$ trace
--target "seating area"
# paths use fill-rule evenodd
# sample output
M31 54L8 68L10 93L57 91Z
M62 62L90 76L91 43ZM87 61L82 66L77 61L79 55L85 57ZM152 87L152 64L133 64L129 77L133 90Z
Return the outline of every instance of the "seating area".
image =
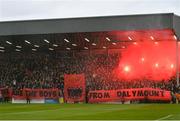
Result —
M120 58L120 54L116 53L108 54L110 55L104 54L98 54L82 56L83 55L77 56L65 56L63 57L57 54L41 53L31 53L27 54L19 53L10 53L8 54L2 54L0 58L0 88L5 88L5 87L9 88L18 89L28 88L37 89L46 89L55 88L64 89L64 74L78 74L83 73L85 74L86 86L87 91L100 90L115 90L119 89L138 88L150 87L151 88L160 88L165 90L169 90L175 92L180 88L176 86L176 78L174 77L168 80L162 80L160 81L143 79L125 80L119 78L112 72L118 65Z

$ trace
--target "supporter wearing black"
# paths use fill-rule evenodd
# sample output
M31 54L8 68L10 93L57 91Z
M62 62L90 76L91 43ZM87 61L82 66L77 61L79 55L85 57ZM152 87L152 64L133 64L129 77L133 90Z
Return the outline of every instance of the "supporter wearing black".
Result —
M26 103L29 104L31 103L30 95L26 94Z

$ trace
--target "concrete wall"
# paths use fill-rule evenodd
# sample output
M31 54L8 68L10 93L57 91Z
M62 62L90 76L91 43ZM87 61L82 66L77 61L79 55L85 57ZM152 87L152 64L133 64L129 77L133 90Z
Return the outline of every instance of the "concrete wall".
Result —
M173 27L178 38L180 39L180 16L176 16L176 14L173 18Z
M122 30L131 30L152 29L156 29L173 28L173 15L174 14L171 13L167 14L159 14L141 15L121 16L101 17L78 18L64 19L41 20L25 21L4 22L0 22L0 35L14 35L33 34L38 34L57 33L61 33L82 32L90 32L101 31Z

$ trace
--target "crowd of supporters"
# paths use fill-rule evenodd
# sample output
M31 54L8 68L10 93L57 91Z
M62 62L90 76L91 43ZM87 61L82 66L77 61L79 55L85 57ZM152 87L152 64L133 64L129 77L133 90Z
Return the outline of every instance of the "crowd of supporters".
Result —
M10 54L5 54L0 57L0 88L4 88L4 87L17 89L30 88L41 88L45 89L50 88L56 88L63 89L64 85L64 81L63 74L75 74L84 73L86 78L86 88L89 92L89 90L113 90L129 88L141 88L146 87L159 88L176 92L178 87L176 87L175 77L173 77L169 80L156 81L154 80L145 80L147 79L139 80L140 79L127 81L112 77L112 73L113 69L118 66L118 63L121 56L117 53L110 54L104 53L106 54L86 55L79 55L64 56L56 54L48 54L42 53L32 54L8 53Z
M15 57L9 56L3 56L4 58L1 57L1 61L0 66L1 67L0 74L0 87L11 87L20 89L25 88L61 88L63 80L61 76L58 75L61 75L59 70L58 72L58 66L55 61L51 60L48 59L47 55L41 56L35 55L31 54L33 55L20 55Z

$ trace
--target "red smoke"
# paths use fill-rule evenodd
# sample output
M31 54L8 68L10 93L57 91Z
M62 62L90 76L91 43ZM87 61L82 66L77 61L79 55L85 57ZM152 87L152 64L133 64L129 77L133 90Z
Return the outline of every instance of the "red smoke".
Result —
M136 42L138 43L134 44L133 43L129 45L121 52L121 56L118 67L114 70L115 75L116 75L121 79L129 80L136 79L141 79L160 80L167 80L169 79L176 74L176 42L172 40L173 41L159 41L161 42L150 41ZM180 48L179 51L180 53Z

